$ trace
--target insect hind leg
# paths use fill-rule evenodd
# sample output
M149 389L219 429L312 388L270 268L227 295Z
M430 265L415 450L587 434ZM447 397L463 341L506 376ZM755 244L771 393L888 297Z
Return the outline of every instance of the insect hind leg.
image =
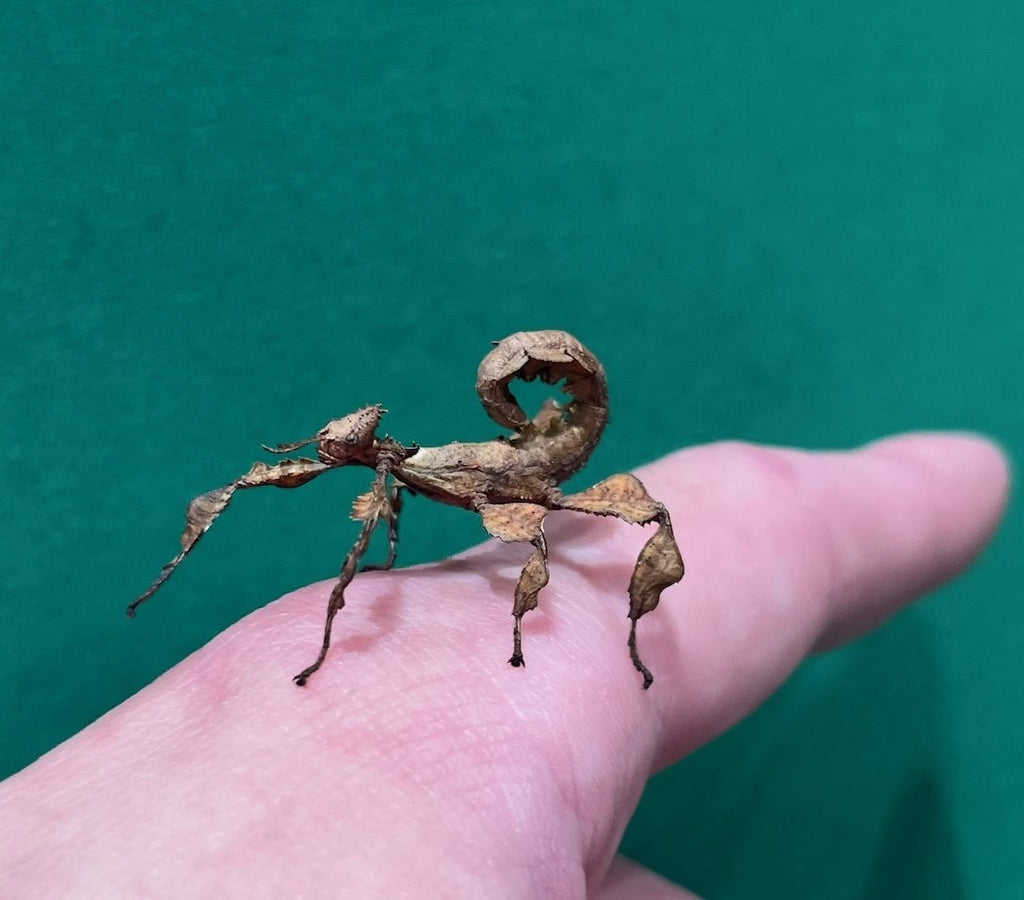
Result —
M639 479L630 474L617 474L582 492L560 498L559 508L606 516L614 516L634 524L657 523L658 528L640 552L629 585L630 608L628 615L631 621L629 637L627 643L631 661L642 677L644 690L654 681L652 674L642 661L637 648L636 626L639 618L656 607L665 588L680 581L684 573L683 560L674 536L670 516L665 506L651 497Z

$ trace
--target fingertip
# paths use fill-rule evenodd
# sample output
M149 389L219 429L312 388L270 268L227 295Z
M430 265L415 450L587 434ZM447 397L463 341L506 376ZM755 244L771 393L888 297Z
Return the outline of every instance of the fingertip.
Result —
M964 529L972 532L980 548L992 535L1000 523L1009 499L1012 479L1012 466L1007 451L993 439L976 432L915 432L888 437L864 446L867 455L902 463L922 471L926 480L934 480L936 486L942 486L946 489L935 494L940 513L945 510L962 517L960 523Z
M865 452L883 455L908 455L936 464L991 473L995 481L1007 482L1010 469L1010 464L1007 451L994 439L981 433L969 431L917 431L889 436L866 444L864 448Z
M859 489L851 490L849 482L844 490L847 528L839 531L842 548L835 553L847 563L836 572L830 623L817 642L816 650L829 649L864 634L907 603L927 593L963 572L986 547L1002 520L1009 494L1010 472L1008 459L996 443L978 434L951 432L918 432L891 437L870 444L852 456Z

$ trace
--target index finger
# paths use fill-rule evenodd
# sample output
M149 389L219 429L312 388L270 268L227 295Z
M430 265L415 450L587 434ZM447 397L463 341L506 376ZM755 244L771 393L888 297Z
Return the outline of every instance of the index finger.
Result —
M1005 505L1007 486L1006 460L990 442L968 435L918 434L888 439L851 453L813 453L732 443L695 448L649 466L639 474L673 511L689 573L658 629L651 620L643 635L655 674L672 687L656 695L662 740L654 756L665 765L718 735L761 703L811 651L826 649L865 633L909 602L957 574L975 558L995 530Z

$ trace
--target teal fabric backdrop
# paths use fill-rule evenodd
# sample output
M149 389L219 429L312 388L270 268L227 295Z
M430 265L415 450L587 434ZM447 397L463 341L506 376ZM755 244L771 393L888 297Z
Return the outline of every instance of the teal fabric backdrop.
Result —
M838 448L911 427L987 430L1019 454L1024 443L1020 396L1024 329L1024 5L1019 3L817 2L480 3L93 2L7 0L0 8L0 660L0 770L13 772L136 690L250 610L297 586L332 574L353 534L346 507L365 479L354 474L298 492L244 497L146 613L130 625L122 609L174 550L186 500L243 472L264 442L295 440L365 401L388 405L387 428L402 440L434 443L493 435L473 393L474 368L492 340L520 329L569 328L603 359L611 377L613 423L586 474L588 482L687 444L725 438ZM1008 898L1024 895L1024 715L1021 516L1016 508L995 544L972 573L855 646L810 662L752 719L653 782L623 844L626 852L709 897ZM474 517L414 500L405 514L402 561L422 563L481 539ZM676 510L680 532L701 528Z

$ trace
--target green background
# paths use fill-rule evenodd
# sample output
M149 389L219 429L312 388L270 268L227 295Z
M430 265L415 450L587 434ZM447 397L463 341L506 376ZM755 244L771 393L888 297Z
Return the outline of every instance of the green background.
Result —
M175 549L185 501L242 473L261 443L297 439L364 402L384 402L396 437L426 444L493 435L473 393L474 369L492 340L517 330L561 326L581 336L610 370L614 421L585 475L589 482L687 444L727 437L819 447L847 446L906 428L980 428L1021 454L1024 426L1019 396L1024 345L1024 5L1014 2L583 3L194 2L6 2L0 6L0 660L0 771L19 768L136 690L251 609L294 587L332 574L353 533L346 506L366 480L355 472L301 491L248 495L134 625L122 609ZM859 644L809 663L753 718L653 782L624 842L627 853L710 897L1022 897L1024 716L1021 514L1012 508L1007 526L975 571ZM482 537L474 517L414 500L405 516L403 562L419 562L453 552Z

